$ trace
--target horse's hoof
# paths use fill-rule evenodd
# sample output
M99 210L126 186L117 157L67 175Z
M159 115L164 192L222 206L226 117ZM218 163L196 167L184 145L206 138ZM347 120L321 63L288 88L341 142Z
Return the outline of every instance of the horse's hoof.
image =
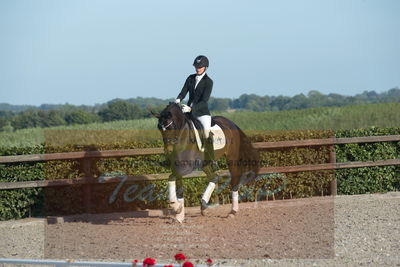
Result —
M176 214L180 214L182 212L183 206L182 205L178 205L180 206L176 209L174 209L176 213Z
M175 218L177 222L181 223L182 224L184 220L185 216L183 209L182 212L176 214Z
M175 219L176 222L180 224L182 224L184 220L184 218L178 218L178 215Z
M185 217L184 204L184 200L182 199L183 200L178 200L178 203L179 205L176 210L176 217L175 215L176 220L180 223L183 223Z
M170 208L172 208L175 213L180 213L182 210L182 205L178 202L173 202L171 203L170 204Z
M237 211L231 210L232 211L228 214L228 218L234 218L236 215Z
M201 209L201 214L202 216L206 216L207 215L207 211L205 209Z
M201 200L201 215L204 216L207 214L206 210L208 207L207 203L202 199Z

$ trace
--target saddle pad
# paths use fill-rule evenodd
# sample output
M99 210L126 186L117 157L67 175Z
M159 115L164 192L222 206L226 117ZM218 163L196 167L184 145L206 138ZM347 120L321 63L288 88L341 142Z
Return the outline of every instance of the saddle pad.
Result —
M226 144L226 139L223 131L218 124L216 124L211 127L211 131L213 134L213 144L214 150L216 150L224 148ZM203 152L204 152L204 147L203 149L202 145L198 131L194 125L192 121L191 122L195 133L197 145L200 151Z

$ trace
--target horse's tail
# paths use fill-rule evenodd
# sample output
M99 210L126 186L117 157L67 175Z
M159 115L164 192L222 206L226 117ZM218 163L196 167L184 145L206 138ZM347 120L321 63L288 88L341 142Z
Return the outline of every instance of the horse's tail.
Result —
M236 127L240 137L240 141L239 158L240 162L243 162L240 169L242 174L246 172L250 172L250 171L254 172L255 178L259 174L260 166L260 155L258 150L254 148L251 141L249 137L245 135L245 133L235 124Z

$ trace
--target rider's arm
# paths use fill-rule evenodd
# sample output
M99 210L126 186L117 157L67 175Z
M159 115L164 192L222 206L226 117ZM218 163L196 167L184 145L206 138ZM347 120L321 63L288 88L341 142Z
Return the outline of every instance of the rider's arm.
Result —
M190 75L186 80L183 87L181 91L177 97L177 99L179 99L181 101L185 98L189 90L189 79Z

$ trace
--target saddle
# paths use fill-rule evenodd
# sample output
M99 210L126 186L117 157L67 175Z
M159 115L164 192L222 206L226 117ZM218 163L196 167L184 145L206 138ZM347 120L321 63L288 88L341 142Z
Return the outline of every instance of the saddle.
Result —
M193 123L189 124L191 129L192 130L197 130L198 134L199 132L201 142L203 143L205 140L204 132L204 128L201 122L194 116L190 113L184 113L187 119ZM211 124L213 124L213 119L212 117ZM215 125L215 122L214 123Z
M191 130L193 130L195 136L193 141L196 141L198 146L199 150L203 152L204 150L204 146L202 145L205 141L204 130L203 126L199 120L190 113L185 113L186 118L192 123L189 123ZM226 142L224 133L220 127L216 122L212 116L211 119L211 127L210 138L212 135L214 147L214 150L221 149L225 146L225 142Z

